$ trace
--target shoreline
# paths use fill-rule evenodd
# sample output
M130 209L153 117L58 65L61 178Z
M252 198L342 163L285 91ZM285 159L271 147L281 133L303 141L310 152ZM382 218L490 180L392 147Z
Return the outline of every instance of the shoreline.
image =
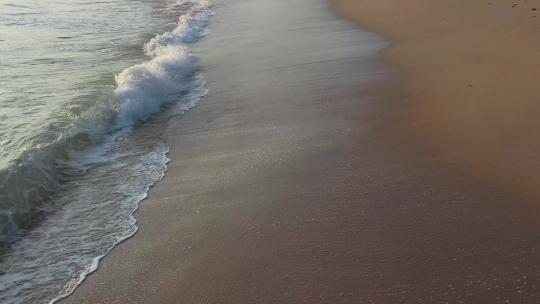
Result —
M326 1L290 3L286 1L261 0L256 2L237 0L233 2L214 1L216 15L211 19L209 35L193 47L200 58L209 86L209 95L185 115L171 122L167 132L171 158L165 178L154 187L136 214L139 230L129 241L122 243L103 259L99 268L70 296L59 303L145 303L256 302L293 301L311 288L301 281L320 266L329 271L346 266L332 259L333 250L322 244L321 232L330 236L340 232L329 225L337 221L325 215L347 217L346 210L326 211L326 202L339 194L334 178L347 171L348 156L361 135L362 124L357 123L358 95L368 90L387 73L378 62L377 51L387 43L375 35L357 29L355 25L338 17ZM311 256L310 250L321 251L321 256ZM327 227L319 232L316 223L321 223ZM346 181L340 178L341 187L349 187ZM338 294L327 291L331 298L339 298ZM320 258L330 260L317 266Z
M429 119L437 115L420 115L431 109L431 97L447 84L436 77L420 100L414 90L425 87L424 78L413 80L408 73L437 62L433 56L400 65L393 55L403 49L415 58L425 58L413 51L430 49L425 45L440 27L429 28L420 36L410 27L402 27L414 42L399 39L383 52L387 61L399 69L395 79L379 54L387 42L337 17L326 1L235 0L215 3L217 13L210 25L211 34L194 48L200 52L211 93L190 113L171 123L168 131L172 162L164 179L155 186L137 214L140 230L132 239L118 246L76 292L60 303L289 303L461 303L537 303L540 259L535 250L540 247L538 209L509 187L494 187L496 180L482 178L482 170L455 165L466 158L448 144L434 139L448 126ZM391 5L393 0L383 0L356 16L366 1L353 2L337 0L353 15L346 16L393 39L390 31L409 18L400 12L384 30L379 29ZM425 12L422 0L415 0L409 12ZM455 134L451 143L457 145L465 140ZM435 14L431 20L414 19L417 24L438 20ZM460 92L470 92L469 81ZM439 0L432 7L447 2Z

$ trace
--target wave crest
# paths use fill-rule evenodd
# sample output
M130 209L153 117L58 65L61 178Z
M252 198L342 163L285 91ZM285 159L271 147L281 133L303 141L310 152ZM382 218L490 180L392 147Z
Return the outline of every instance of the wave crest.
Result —
M111 92L104 92L102 97L85 113L81 114L80 119L61 134L53 142L23 152L17 161L4 168L0 168L0 253L9 247L10 243L19 238L21 234L37 225L49 212L54 212L53 195L64 182L82 174L88 164L80 162L82 155L93 146L107 144L106 138L120 130L128 129L156 114L166 104L178 101L181 95L191 89L191 79L199 69L196 58L191 52L188 45L197 41L205 34L204 29L213 13L209 4L203 0L189 0L177 2L169 8L180 15L176 26L173 30L157 35L144 45L143 50L150 60L130 67L115 76L116 88Z

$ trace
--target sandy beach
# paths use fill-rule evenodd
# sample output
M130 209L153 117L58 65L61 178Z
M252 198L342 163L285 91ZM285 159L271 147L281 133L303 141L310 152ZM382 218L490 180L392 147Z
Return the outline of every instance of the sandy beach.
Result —
M400 69L403 79L399 85L399 97L407 99L405 119L409 120L409 128L431 145L438 161L447 162L497 187L505 187L519 195L535 200L539 198L540 165L538 156L540 123L536 116L540 109L538 91L538 79L540 43L535 37L540 29L540 1L425 1L421 0L401 1L384 0L380 1L362 1L334 0L335 7L346 16L383 35L395 42L392 47L385 51L386 58Z
M342 19L325 0L236 0L216 2L209 35L195 47L208 80L209 96L187 114L171 121L167 131L171 162L164 180L155 186L137 214L139 233L114 249L78 289L61 303L498 303L539 303L540 294L540 225L535 182L539 177L535 152L538 148L535 91L540 44L534 35L540 21L531 10L538 1L516 1L516 8L506 2L449 1L334 0L335 9L363 26Z

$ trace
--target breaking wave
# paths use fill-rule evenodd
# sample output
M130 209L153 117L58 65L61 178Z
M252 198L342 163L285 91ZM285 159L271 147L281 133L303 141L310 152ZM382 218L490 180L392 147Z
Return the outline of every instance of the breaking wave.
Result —
M16 159L0 170L0 249L2 253L0 267L0 303L52 303L68 295L97 267L99 260L117 244L135 233L137 229L133 214L151 186L162 178L166 168L168 148L160 138L164 125L143 122L151 120L165 107L180 103L182 112L189 109L206 93L204 77L200 73L196 58L191 52L190 45L204 36L206 27L213 12L206 1L189 0L176 3L167 8L179 16L175 28L152 38L143 48L148 60L125 69L115 76L115 87L101 95L99 99L53 141L27 149Z

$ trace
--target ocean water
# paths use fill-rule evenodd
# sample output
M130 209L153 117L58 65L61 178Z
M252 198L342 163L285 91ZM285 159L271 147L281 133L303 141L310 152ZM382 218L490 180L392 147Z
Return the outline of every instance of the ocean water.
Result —
M135 233L137 228L133 214L151 186L162 178L166 170L168 148L162 138L168 120L185 112L206 94L205 81L190 47L205 35L205 28L212 14L211 5L204 0L110 0L98 1L76 0L0 0L0 155L0 303L52 303L68 295L98 266L99 260L117 244Z

